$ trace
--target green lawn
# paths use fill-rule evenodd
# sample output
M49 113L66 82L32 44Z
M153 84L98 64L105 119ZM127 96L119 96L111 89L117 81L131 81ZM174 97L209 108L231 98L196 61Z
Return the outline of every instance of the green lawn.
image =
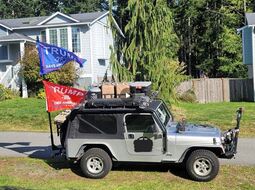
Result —
M255 137L255 103L249 102L226 102L222 103L199 104L185 103L181 103L178 105L173 106L173 110L176 121L185 116L188 122L192 122L210 124L215 125L219 127L223 130L228 130L226 129L232 128L236 126L236 115L235 111L240 107L243 107L245 111L241 122L240 135L244 137Z
M45 104L45 100L38 99L32 98L27 99L17 98L17 99L2 101L0 103L0 130L5 131L48 131L48 115L46 112Z
M155 189L162 190L166 189L177 190L187 189L192 190L204 190L217 189L221 190L236 189L255 189L255 167L235 166L222 166L219 175L213 181L205 183L191 181L185 177L187 177L184 171L180 168L168 169L161 167L154 167L150 170L151 166L147 166L147 171L137 168L133 170L128 167L120 168L110 172L104 179L96 180L83 178L77 166L72 168L64 161L46 161L37 159L25 158L0 158L0 189L37 189L44 190L65 189L102 190L111 189L126 190Z
M53 189L78 189L99 190L112 189L125 190L156 189L160 190L169 189L178 190L187 189L191 190L230 189L244 189L251 190L255 189L255 167L241 166L233 166L225 165L221 167L219 174L213 181L205 183L190 181L187 177L186 173L178 168L172 168L168 169L158 166L141 168L133 167L120 167L110 172L104 179L98 180L92 180L83 177L78 167L72 167L65 161L60 159L50 160L44 160L28 158L0 158L0 190L13 189L13 190L20 189L26 190L37 189ZM199 104L181 103L172 107L176 120L186 117L188 121L213 124L225 129L235 126L235 110L240 106L245 107L245 112L242 123L241 135L255 137L255 117L253 111L255 111L255 103L227 103L205 104ZM45 101L31 98L29 99L17 99L0 102L0 130L29 131L48 131L48 121L47 114L45 110Z
M191 122L212 124L217 126L224 130L234 127L236 123L235 118L235 113L236 109L240 107L244 107L245 111L243 119L241 123L241 136L250 137L255 137L255 103L247 103L243 102L237 103L232 102L230 103L219 103L203 104L181 103L173 106L172 110L177 121L181 118L184 117ZM45 100L35 99L36 98L23 99L19 98L17 99L4 101L0 102L0 130L5 131L48 131L48 116L45 109ZM52 113L52 119L56 114L57 113Z

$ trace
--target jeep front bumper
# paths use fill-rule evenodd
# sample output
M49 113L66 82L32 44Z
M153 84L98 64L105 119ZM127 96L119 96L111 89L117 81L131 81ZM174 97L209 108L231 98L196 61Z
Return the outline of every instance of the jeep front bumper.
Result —
M235 129L231 129L222 133L222 144L225 151L225 153L221 156L224 158L230 159L234 157L237 152L238 137L239 133L239 129L233 128Z

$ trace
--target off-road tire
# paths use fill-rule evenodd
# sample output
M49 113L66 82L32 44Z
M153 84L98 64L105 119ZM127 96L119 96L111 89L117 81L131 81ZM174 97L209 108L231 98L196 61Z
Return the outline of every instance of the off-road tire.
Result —
M86 177L95 179L99 179L104 177L108 174L112 167L112 161L110 157L107 152L106 153L103 149L97 148L91 148L85 152L80 161L80 166L82 171Z
M186 162L186 170L191 179L192 179L196 181L209 181L215 178L217 175L219 171L219 161L216 155L212 152L208 150L207 150L199 149L201 150L196 150L191 153L188 158Z

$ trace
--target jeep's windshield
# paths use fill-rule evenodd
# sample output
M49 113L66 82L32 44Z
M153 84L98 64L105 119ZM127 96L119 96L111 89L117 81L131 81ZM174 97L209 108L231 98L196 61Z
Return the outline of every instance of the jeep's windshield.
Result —
M156 113L163 124L166 126L169 121L171 118L170 114L168 113L167 109L163 103L157 108Z

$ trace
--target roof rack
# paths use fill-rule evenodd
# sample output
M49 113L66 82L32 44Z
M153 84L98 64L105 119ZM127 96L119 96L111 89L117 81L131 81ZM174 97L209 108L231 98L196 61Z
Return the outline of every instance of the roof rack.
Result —
M92 99L85 102L84 107L85 109L96 108L111 108L109 109L116 108L138 108L143 109L147 108L152 100L147 96L135 96L131 98L122 98L104 99Z

